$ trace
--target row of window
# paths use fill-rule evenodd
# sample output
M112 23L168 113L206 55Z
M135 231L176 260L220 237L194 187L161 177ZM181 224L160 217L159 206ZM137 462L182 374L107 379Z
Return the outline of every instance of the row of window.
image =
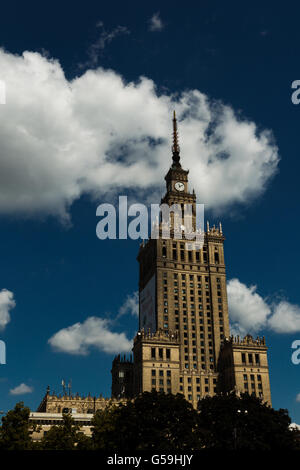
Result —
M183 281L189 280L190 282L194 282L197 280L197 282L201 283L205 281L206 284L210 283L209 282L209 276L204 276L192 274L186 275L188 274L182 273L173 273L173 276L174 280L179 280L181 279ZM216 283L219 284L221 283L221 278L217 277L216 279ZM166 270L164 273L163 271L163 278L168 278ZM197 278L196 280L195 278L196 276Z
M163 378L158 379L154 378L152 378L152 386L155 386L157 382L159 386L163 386L165 382ZM171 379L166 379L166 385L170 387L171 387Z
M62 420L42 419L34 419L30 418L30 422L33 423L41 425L61 425L63 421ZM81 421L76 421L76 424L80 424L82 426L88 426L92 425L90 420L84 421L79 420ZM43 433L45 434L48 432L46 431ZM94 413L94 411L90 412L93 413Z
M152 349L151 347L151 358L154 359L159 358L157 359L166 360L170 360L171 356L171 350L168 348L157 348L153 347Z
M244 364L250 364L260 365L260 357L258 353L254 354L250 353L246 354L247 353L241 353L241 357L243 365Z
M156 377L158 375L160 377L164 377L165 374L167 377L171 377L171 370L169 370L169 369L165 371L162 369L158 370L156 369L152 369L151 373L152 377Z
M165 391L164 387L160 386L158 389L159 392L163 392ZM167 388L166 392L169 393L171 393L171 388ZM155 386L152 386L152 391L156 391L157 390Z
M199 250L185 250L185 245L181 243L179 248L177 243L172 243L172 254L171 259L175 261L179 260L183 262L199 262L208 263L208 255L207 248L203 246L202 253L202 259ZM220 258L219 253L217 247L214 252L211 260L209 261L215 264L220 264ZM167 258L167 247L165 242L163 242L162 251L161 253L163 258Z
M213 371L214 369L214 365L213 363L206 365L203 361L203 363L199 365L199 369L200 368L203 370L211 369L209 370ZM198 370L197 363L193 363L190 367L190 364L185 362L184 367L186 370L191 369Z
M197 378L194 378L196 384L200 384L201 382L201 381L200 377L195 377ZM193 382L192 377L187 377L187 383L190 384ZM210 379L206 378L204 380L205 385L207 385L209 384L209 380ZM181 376L179 380L181 384L182 383L184 382L184 378L182 377ZM216 384L217 380L216 378L213 378L213 384Z
M253 390L255 390L256 389L255 382L251 382L250 384L250 388ZM244 389L247 390L249 389L249 385L248 382L244 382ZM258 389L262 391L262 384L260 383L258 383L257 386Z
M255 381L255 376L254 374L250 374L250 381L253 382ZM262 375L258 374L256 376L258 382L261 382L262 380L261 376ZM243 378L245 382L248 381L248 376L249 375L245 374L244 373Z

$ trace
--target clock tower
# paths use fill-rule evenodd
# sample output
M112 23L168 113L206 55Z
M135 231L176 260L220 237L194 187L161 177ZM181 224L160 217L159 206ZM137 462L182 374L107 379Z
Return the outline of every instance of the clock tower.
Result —
M133 352L134 358L132 363L116 359L113 368L113 397L131 395L125 391L124 383L134 396L145 391L156 391L175 394L182 393L188 401L196 408L198 400L205 396L232 390L251 392L271 404L271 400L267 356L267 349L264 339L254 339L248 335L243 339L230 337L224 253L224 237L221 224L217 227L210 227L208 222L203 245L190 249L191 244L184 229L181 240L177 238L172 216L169 236L164 238L163 221L158 222L158 236L141 243L137 259L139 263L139 330L134 340ZM188 171L181 167L176 116L174 111L173 128L172 163L165 177L166 192L160 203L169 207L176 205L180 207L183 220L187 206L192 207L192 229L196 232L196 196L194 191L190 192L188 185Z

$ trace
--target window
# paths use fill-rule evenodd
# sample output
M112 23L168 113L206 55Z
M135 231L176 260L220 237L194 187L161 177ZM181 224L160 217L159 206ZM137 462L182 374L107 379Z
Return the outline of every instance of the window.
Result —
M159 370L159 376L162 377L163 377L164 373L164 371L163 370Z
M252 365L253 361L253 355L252 354L248 354L248 359L250 364L251 363Z
M152 385L156 385L156 379L152 379Z
M155 348L151 348L151 358L154 358L155 360L156 356L156 349Z
M163 349L161 348L159 348L159 358L162 359L163 359Z
M125 374L124 371L119 371L119 378L124 378Z
M256 364L260 364L260 359L259 354L255 354L255 362Z
M152 369L152 376L156 376L156 370L154 369Z
M166 349L166 359L170 359L170 349Z
M243 353L241 354L242 358L242 363L246 363L246 357L245 353Z

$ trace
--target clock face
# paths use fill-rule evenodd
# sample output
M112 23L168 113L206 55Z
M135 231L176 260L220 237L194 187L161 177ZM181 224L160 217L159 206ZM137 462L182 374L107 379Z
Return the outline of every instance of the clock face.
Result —
M183 191L184 189L184 183L180 182L176 182L175 185L175 189L178 191Z

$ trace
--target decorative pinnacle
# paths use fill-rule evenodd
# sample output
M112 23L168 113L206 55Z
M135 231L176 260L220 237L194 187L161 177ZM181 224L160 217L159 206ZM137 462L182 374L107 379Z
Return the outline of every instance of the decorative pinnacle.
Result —
M172 151L173 155L172 157L174 166L179 167L181 167L180 162L180 148L178 142L178 135L177 124L176 113L174 109L173 120L173 142Z

